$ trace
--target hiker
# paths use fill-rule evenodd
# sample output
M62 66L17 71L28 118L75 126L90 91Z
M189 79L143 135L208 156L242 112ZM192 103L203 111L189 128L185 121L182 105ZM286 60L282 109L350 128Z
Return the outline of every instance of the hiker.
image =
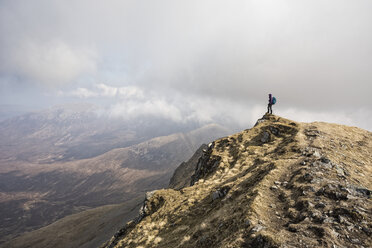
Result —
M276 98L271 96L273 95L271 94L269 94L269 98L268 109L267 113L270 114L272 114L272 104L273 106L276 102Z

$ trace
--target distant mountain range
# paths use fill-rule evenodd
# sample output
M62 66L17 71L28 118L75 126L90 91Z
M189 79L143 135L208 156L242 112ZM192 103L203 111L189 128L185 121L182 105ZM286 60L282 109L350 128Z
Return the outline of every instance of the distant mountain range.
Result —
M33 108L29 106L18 105L14 104L0 104L0 122L7 119L17 116L19 116L26 113L34 111L33 110Z
M56 106L44 111L29 113L5 120L0 123L0 132L1 136L0 145L0 158L10 160L19 160L38 163L52 163L58 161L66 161L93 157L116 148L126 147L137 144L155 137L164 136L179 132L188 132L201 126L195 123L178 123L170 121L166 119L145 116L134 119L127 120L119 118L108 118L106 114L101 112L102 110L95 106L90 104L71 104L67 105Z
M109 119L92 105L74 105L55 107L44 111L22 115L0 122L0 242L4 242L19 234L42 227L66 216L96 207L132 201L147 191L167 186L174 169L182 162L188 160L201 144L226 135L232 131L215 124L200 127L195 123L175 123L161 118L143 117L133 120ZM131 208L137 204L133 203Z

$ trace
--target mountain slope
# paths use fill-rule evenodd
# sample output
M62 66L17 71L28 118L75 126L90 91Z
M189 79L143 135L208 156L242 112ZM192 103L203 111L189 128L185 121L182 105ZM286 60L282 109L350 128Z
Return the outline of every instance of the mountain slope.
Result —
M186 187L190 185L190 179L193 174L195 170L195 166L198 162L199 158L202 156L204 149L205 151L208 147L207 145L203 144L194 154L190 159L186 162L181 163L177 168L170 179L169 188L176 189L180 189Z
M92 209L76 214L68 216L40 229L30 232L3 244L2 247L11 248L34 247L51 247L55 248L76 247L83 248L96 247L101 243L108 239L123 223L135 217L140 206L141 201L143 197L142 196L121 204L109 205Z
M126 225L104 246L109 247L369 247L372 242L371 236L372 220L371 192L372 184L372 133L358 128L326 123L298 123L268 114L256 123L254 128L215 141L211 147L202 155L195 166L195 172L192 178L184 179L194 185L179 190L167 189L159 190L148 194L138 217Z
M50 163L34 163L18 160L0 159L0 243L5 241L21 233L42 227L68 215L73 214L92 208L109 204L115 204L124 202L142 195L147 191L165 187L175 167L189 158L198 147L203 143L227 134L229 131L217 125L209 125L192 131L153 138L132 146L121 148L116 148L95 157L70 161L61 161Z
M10 161L22 161L32 163L48 164L50 163L90 158L97 156L116 148L128 147L143 142L152 138L185 132L186 133L199 127L199 126L192 123L178 123L170 121L166 119L142 116L134 119L127 120L119 118L109 118L108 115L102 114L102 110L95 106L90 104L67 104L65 105L55 106L49 109L38 112L30 113L19 116L0 122L0 158Z

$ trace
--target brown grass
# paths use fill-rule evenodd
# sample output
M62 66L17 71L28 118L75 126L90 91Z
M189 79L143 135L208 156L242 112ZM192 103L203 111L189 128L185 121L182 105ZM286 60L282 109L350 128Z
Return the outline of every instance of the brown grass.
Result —
M163 199L157 210L133 227L123 239L115 247L277 247L283 245L290 247L329 247L333 245L343 247L368 247L372 242L369 232L371 228L371 198L352 189L361 188L368 190L372 188L372 133L357 128L325 123L298 123L275 116L268 116L266 120L253 128L216 141L211 156L222 157L219 165L209 174L190 187L177 191L169 189L158 190L152 199ZM211 196L214 191L228 186L230 190L225 197L215 200ZM266 142L262 142L261 138L264 132L269 132L271 138ZM331 189L324 189L328 185L332 185ZM328 194L334 194L333 198Z

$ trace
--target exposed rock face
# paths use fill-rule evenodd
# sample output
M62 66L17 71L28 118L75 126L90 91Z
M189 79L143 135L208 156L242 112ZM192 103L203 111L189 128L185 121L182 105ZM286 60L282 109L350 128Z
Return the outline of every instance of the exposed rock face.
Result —
M203 154L202 155L199 159L197 164L196 165L195 172L191 177L191 179L190 186L194 185L199 179L204 177L212 172L218 165L222 157L218 156L212 156L212 154L214 146L214 142L213 142L209 144L207 148L203 150Z
M219 189L212 193L212 200L214 201L218 199L222 198L227 195L228 191L229 193L230 188L229 186L225 186L220 189Z
M158 190L146 199L146 206L151 206L151 210L136 224L132 222L128 224L125 233L113 242L106 244L106 247L334 247L370 247L372 224L371 199L372 177L372 133L357 128L325 123L297 123L272 115L266 115L251 129L215 141L211 147L205 150L199 159L190 186L179 190L169 189Z
M204 152L208 147L206 144L203 144L194 154L187 162L183 162L175 171L171 179L170 178L169 188L176 189L178 190L185 187L190 186L191 178L191 177L194 173L198 164L199 160L202 156Z

